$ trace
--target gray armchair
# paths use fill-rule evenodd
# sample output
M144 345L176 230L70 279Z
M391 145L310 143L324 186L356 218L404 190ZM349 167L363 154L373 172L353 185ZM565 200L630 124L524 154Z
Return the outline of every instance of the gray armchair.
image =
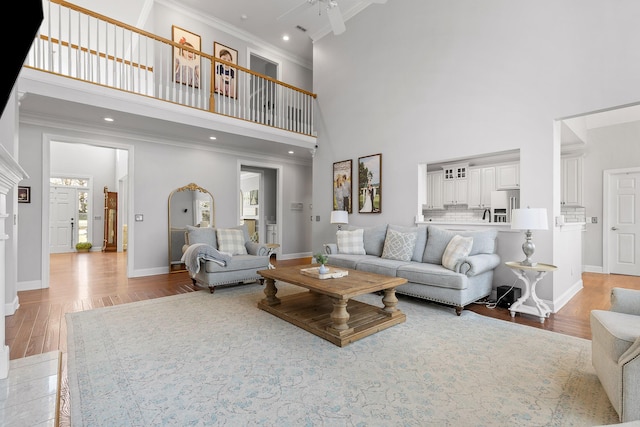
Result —
M599 379L619 417L621 422L640 420L640 290L613 288L611 294L611 310L591 310L590 319L592 337L592 362Z
M209 288L212 294L217 286L259 281L263 283L263 278L256 271L269 269L269 248L262 244L251 241L246 225L231 228L242 230L247 254L230 254L219 250L215 228L205 228L187 227L186 238L186 244L182 260L185 264L191 276L194 285Z

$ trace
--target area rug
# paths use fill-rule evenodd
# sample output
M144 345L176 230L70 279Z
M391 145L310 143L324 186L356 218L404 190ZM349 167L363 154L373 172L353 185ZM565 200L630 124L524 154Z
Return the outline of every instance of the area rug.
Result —
M453 309L401 296L398 307L407 314L407 321L341 348L257 308L256 303L264 297L263 286L255 284L218 289L214 294L202 291L68 314L68 372L73 426L460 426L591 426L615 423L619 421L592 368L590 341L482 316L465 310L459 318ZM381 307L380 297L372 293L356 299ZM278 284L278 296L302 290L291 285Z

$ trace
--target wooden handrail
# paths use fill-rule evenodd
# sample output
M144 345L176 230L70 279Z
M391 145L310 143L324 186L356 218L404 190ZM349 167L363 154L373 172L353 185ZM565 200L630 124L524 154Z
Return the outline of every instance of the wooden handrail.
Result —
M206 58L214 64L218 62L271 82L314 98L318 98L316 94L296 87L264 75L260 74L241 66L221 59L209 54L196 50L173 41L156 35L127 24L89 10L63 0L50 0L51 3L55 3L95 18L144 36L163 43L171 45L177 48L189 51L195 54Z

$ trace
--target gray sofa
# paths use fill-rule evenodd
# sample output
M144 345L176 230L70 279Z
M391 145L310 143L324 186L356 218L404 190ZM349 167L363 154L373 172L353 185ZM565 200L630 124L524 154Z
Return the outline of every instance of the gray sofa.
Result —
M349 226L346 231L362 229L364 254L344 253L339 246L339 242L325 244L324 249L328 256L328 265L405 278L409 282L396 288L396 293L424 299L456 307L456 314L460 315L466 305L490 295L492 291L493 272L500 262L500 258L497 254L497 229L491 229L476 231L454 231L431 225L409 227L387 224L366 228ZM388 235L410 237L415 234L413 250L408 260L393 259L383 256ZM443 266L442 260L448 245L456 235L474 238L469 254L451 262L451 257L447 259L450 268Z
M256 243L251 241L246 225L229 228L233 230L241 230L246 254L236 254L229 252L225 252L226 248L218 247L217 228L201 228L188 226L185 239L186 242L182 259L190 274L194 285L209 288L212 294L217 286L259 281L263 283L263 279L256 271L269 269L269 249L263 244Z

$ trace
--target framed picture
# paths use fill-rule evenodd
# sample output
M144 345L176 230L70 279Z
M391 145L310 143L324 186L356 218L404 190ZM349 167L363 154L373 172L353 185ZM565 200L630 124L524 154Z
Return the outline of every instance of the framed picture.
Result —
M191 51L182 48L174 47L173 54L174 74L174 82L186 85L199 89L200 77L200 56ZM172 26L172 41L186 47L201 51L201 37L197 35L176 26Z
M31 194L30 187L19 186L17 196L18 194L18 202L21 203L30 203L31 199Z
M215 62L215 93L233 98L237 98L237 69L234 68L219 62ZM214 42L214 57L218 58L237 65L238 51L216 42Z
M352 160L346 160L333 163L333 210L344 210L352 214Z
M250 190L250 205L258 205L258 191L257 189L255 190Z
M365 157L359 157L358 162L359 184L358 183L359 197L359 213L381 213L381 154L376 154Z

